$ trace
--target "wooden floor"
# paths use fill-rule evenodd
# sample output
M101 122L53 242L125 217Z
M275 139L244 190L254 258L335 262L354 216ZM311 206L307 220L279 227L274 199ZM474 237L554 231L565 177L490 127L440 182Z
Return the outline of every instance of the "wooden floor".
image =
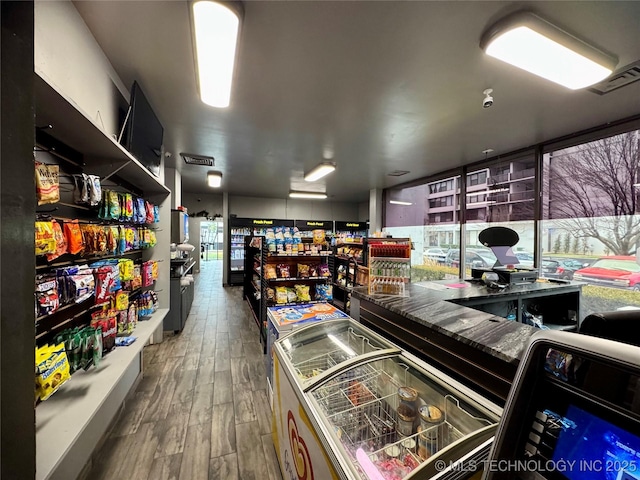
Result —
M94 455L95 462L88 477L93 480L108 479L247 480L256 479L265 480L282 479L278 465L271 436L271 416L266 391L264 359L257 326L242 295L242 287L222 287L222 261L201 262L201 272L196 278L195 300L183 333L176 335L165 335L165 342L144 348L144 376L102 450Z

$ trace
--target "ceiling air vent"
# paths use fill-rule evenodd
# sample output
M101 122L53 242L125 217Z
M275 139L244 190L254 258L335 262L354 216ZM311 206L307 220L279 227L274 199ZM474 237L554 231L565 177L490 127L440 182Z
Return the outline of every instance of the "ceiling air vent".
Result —
M395 176L397 177L405 175L411 172L407 171L399 170L396 170L389 173L388 172L388 176Z
M184 153L179 153L184 160L186 164L195 165L206 166L210 166L208 167L214 166L214 157Z
M637 61L613 73L612 75L602 82L596 84L589 88L589 90L600 95L603 95L640 80L640 61Z

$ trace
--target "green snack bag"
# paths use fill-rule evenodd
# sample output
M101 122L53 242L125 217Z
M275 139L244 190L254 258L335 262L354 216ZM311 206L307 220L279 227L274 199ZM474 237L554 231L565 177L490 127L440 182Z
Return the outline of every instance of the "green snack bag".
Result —
M93 332L93 342L92 346L93 346L92 352L93 358L93 363L95 367L99 367L98 366L102 357L103 352L102 337L102 331L101 327L96 327Z

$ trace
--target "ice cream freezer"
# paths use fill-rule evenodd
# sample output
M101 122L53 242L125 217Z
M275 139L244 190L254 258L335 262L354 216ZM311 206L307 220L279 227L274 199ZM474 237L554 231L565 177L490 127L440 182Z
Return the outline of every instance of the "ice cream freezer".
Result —
M276 340L289 332L293 329L305 324L326 320L346 319L350 318L347 314L343 312L336 307L326 302L320 302L316 303L306 303L291 305L274 306L267 308L267 329L265 365L267 374L269 400L273 401L273 355L272 348Z
M284 480L317 479L382 480L440 478L471 478L482 473L464 466L480 466L487 456L496 427L502 412L501 408L440 371L351 319L319 322L296 330L274 343L274 395L273 438Z

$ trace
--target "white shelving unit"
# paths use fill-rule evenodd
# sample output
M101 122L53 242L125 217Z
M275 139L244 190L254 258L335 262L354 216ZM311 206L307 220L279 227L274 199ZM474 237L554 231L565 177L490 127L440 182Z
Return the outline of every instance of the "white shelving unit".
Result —
M70 99L66 98L39 76L35 75L36 126L52 125L47 132L51 137L82 154L86 170L103 178L115 175L142 192L144 197L160 207L160 222L156 232L157 243L154 248L143 252L143 260L158 260L159 274L154 289L158 294L159 309L148 320L140 321L132 335L138 339L129 347L118 347L104 358L98 367L75 373L52 397L35 408L36 430L36 480L77 478L114 419L125 399L142 374L142 351L145 344L162 342L162 323L169 310L169 289L170 197L171 191L83 112ZM52 155L61 155L53 150Z

